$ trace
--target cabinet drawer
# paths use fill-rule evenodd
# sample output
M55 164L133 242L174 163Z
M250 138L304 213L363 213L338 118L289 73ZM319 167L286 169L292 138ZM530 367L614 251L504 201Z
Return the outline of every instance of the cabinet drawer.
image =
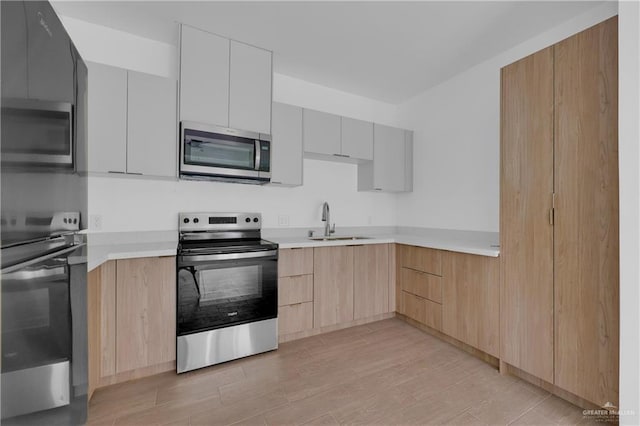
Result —
M406 268L401 268L401 286L402 290L438 303L442 303L442 278L438 276Z
M297 275L299 276L287 277L280 277L278 280L278 302L279 306L282 306L294 304L302 302L309 302L313 301L313 275Z
M299 332L313 328L313 302L306 302L289 305L279 307L278 312L278 322L279 334L282 335Z
M439 331L442 329L442 305L409 293L402 291L402 299L404 314L408 317Z
M400 252L400 266L441 276L441 251L422 247L403 245L402 244Z
M279 249L278 274L279 277L313 274L313 248L293 248L289 249Z

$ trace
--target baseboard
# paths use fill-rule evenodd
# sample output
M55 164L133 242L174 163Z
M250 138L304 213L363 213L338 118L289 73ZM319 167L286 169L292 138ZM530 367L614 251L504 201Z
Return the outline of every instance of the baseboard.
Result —
M158 374L169 371L176 371L176 360L167 362L146 367L123 372L113 375L100 378L95 390L105 387L120 383L155 375Z
M489 354L474 347L449 336L437 330L412 319L400 313L396 313L397 317L407 323L456 347L485 362L497 368L499 367L499 359L494 356Z
M556 396L584 409L602 409L598 405L588 401L565 390L555 385L530 374L501 360L500 367L500 372L503 374L509 374L519 378L529 383L539 387Z

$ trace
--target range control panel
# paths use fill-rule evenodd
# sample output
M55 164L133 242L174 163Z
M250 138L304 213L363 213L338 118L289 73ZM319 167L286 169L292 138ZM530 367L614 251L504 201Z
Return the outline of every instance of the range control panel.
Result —
M179 213L179 228L180 232L213 231L246 230L260 230L262 221L260 213L213 213L200 212L196 213Z

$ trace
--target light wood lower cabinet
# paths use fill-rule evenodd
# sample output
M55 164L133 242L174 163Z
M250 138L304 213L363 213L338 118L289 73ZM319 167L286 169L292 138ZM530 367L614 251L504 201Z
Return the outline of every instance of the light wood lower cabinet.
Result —
M500 278L499 260L496 258L403 245L397 245L397 267L398 291L397 312L435 330L440 331L456 340L497 358L499 354L499 335L500 301L499 294Z
M278 324L279 334L283 335L305 331L313 328L313 301L309 302L297 303L278 307Z
M437 303L442 303L442 277L419 271L403 267L401 270L401 276L402 290L415 295L432 300Z
M314 248L314 327L319 328L354 320L354 246L337 246L335 247L320 247Z
M116 349L116 372L119 373L175 360L176 330L175 314L176 310L176 286L175 259L170 257L117 260L116 301L117 318L116 325L117 340Z
M402 291L402 302L404 309L404 314L408 317L439 331L442 331L442 305L429 300L404 291Z
M286 341L380 319L390 316L395 308L395 257L395 248L389 244L373 244L369 245L337 246L291 249L279 249L279 275L278 284L279 316L278 320L280 340Z
M354 246L354 319L361 319L388 312L389 308L389 244L375 244L371 245Z
M499 262L498 258L450 252L444 252L443 255L442 330L445 334L483 351L495 357L499 357L499 341L500 299Z
M88 273L89 394L100 387L173 369L175 360L176 290L175 257L152 257L111 261L107 262Z

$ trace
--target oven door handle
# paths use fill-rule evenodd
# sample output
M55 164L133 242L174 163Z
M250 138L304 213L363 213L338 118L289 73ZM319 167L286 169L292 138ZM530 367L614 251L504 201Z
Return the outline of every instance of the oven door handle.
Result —
M199 255L181 255L180 259L187 262L219 261L229 260L246 259L259 258L272 257L277 256L278 250L268 250L266 251L251 252L233 253L219 254Z
M66 278L68 275L66 264L61 266L46 267L30 270L20 270L3 275L3 280L20 281L28 281L47 278L53 280L61 278Z

